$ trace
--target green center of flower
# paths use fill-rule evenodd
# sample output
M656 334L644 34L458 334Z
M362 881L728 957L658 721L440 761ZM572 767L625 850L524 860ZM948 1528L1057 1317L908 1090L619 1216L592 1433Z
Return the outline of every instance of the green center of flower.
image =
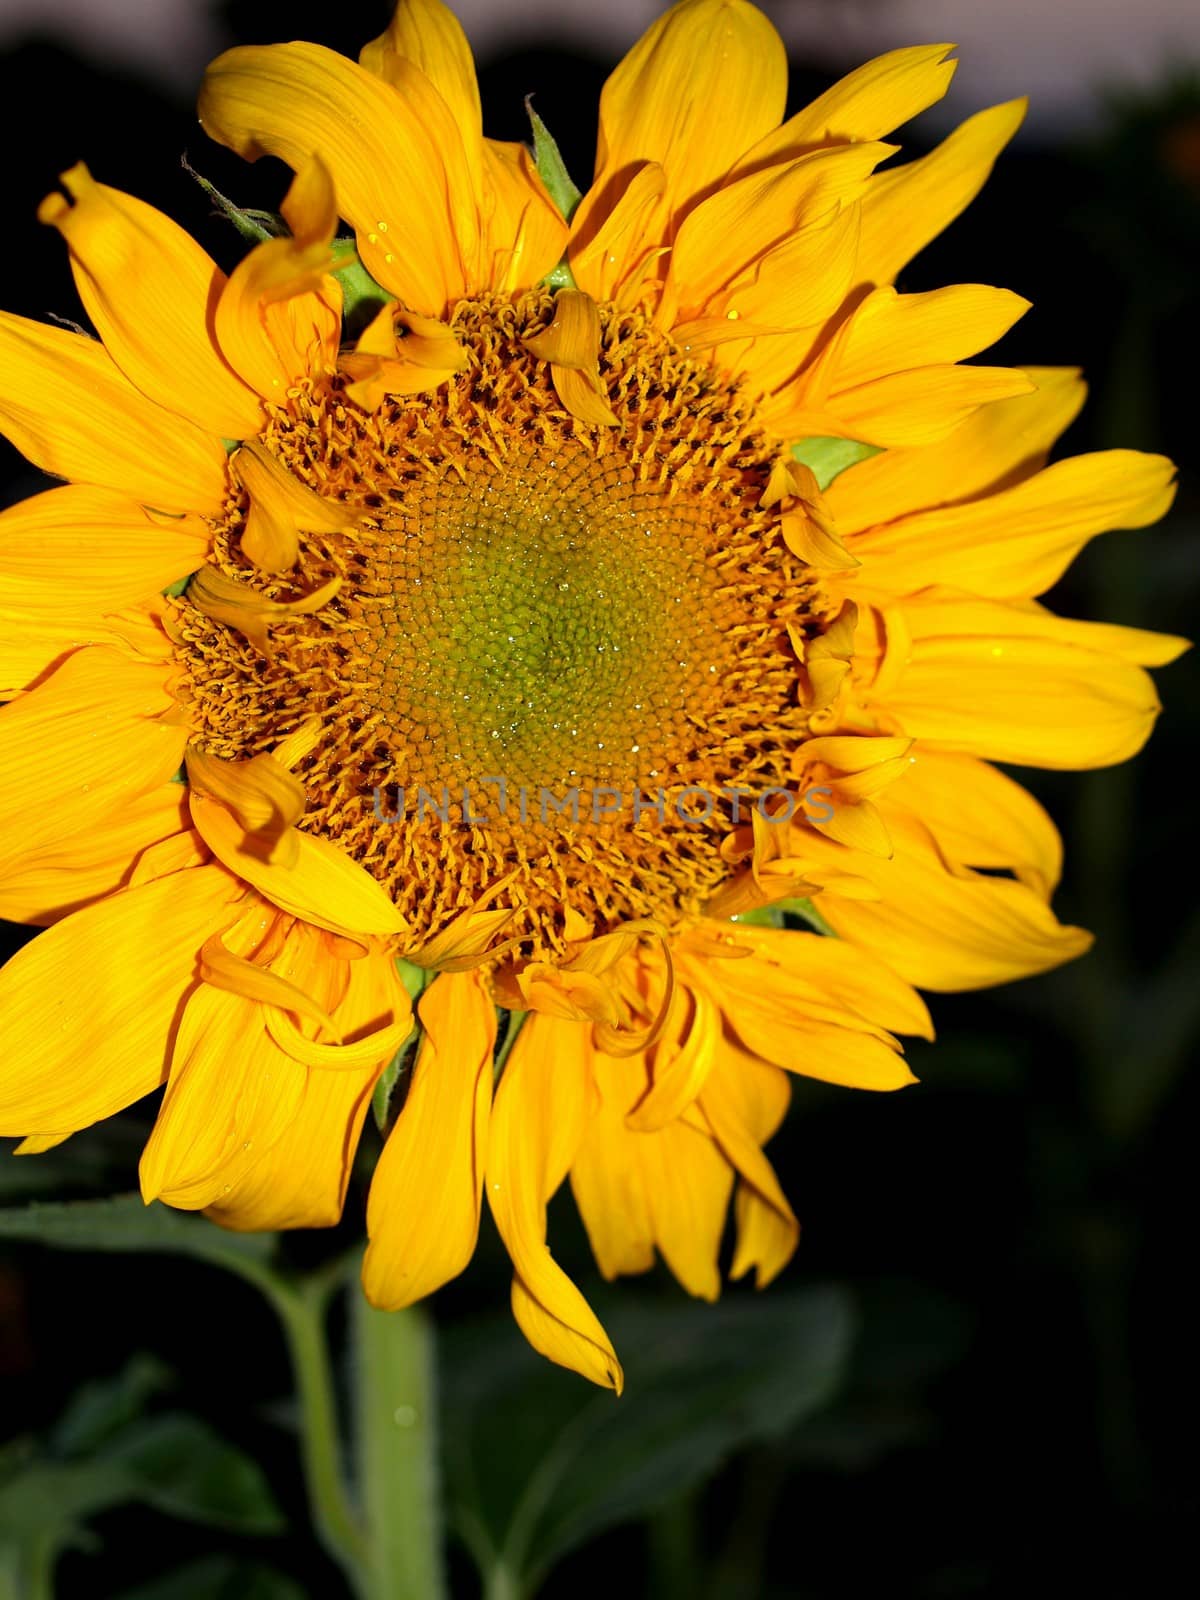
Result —
M379 702L395 729L433 746L425 778L461 784L494 774L525 786L626 785L653 779L693 743L695 721L720 697L719 670L733 664L717 620L719 580L705 558L709 520L702 509L638 484L626 461L596 458L587 448L566 440L554 451L519 451L501 466L436 480L387 519L388 548L378 561L389 591L379 620L385 625L366 647L379 671Z

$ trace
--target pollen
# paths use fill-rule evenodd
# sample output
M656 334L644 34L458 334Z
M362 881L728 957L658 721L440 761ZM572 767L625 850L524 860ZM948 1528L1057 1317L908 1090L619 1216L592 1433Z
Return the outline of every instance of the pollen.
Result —
M734 824L732 792L787 788L789 757L810 726L797 694L795 639L822 633L828 610L810 569L787 548L776 511L761 507L773 453L738 386L686 356L640 315L601 306L600 379L618 426L596 426L573 417L558 398L549 365L523 343L553 321L553 296L538 290L523 296L463 300L449 321L467 356L464 370L426 394L389 398L373 413L352 404L336 375L306 381L274 408L263 445L299 482L353 514L300 537L300 559L284 575L262 573L246 555L247 499L235 500L215 537L214 565L273 606L270 634L252 638L182 597L175 625L184 698L200 748L228 760L268 752L315 714L323 730L295 771L309 798L300 826L335 842L386 886L422 944L503 880L523 955L542 958L565 951L568 907L599 934L634 916L671 923L700 909L729 873L720 846ZM324 593L333 596L317 611L287 604Z

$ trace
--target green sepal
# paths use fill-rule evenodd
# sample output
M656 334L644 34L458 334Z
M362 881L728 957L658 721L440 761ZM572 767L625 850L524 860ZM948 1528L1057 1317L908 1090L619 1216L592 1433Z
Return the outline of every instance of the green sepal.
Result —
M533 107L531 97L526 97L525 105L532 129L536 168L549 196L566 221L570 222L582 197L582 193L570 177L556 142ZM568 262L565 257L541 280L545 286L554 290L577 287Z
M845 470L882 452L882 447L844 438L815 436L800 441L792 445L792 455L797 461L810 468L817 480L819 488L823 491Z
M811 929L826 936L837 937L836 932L809 899L792 898L776 901L769 905L738 914L730 919L735 924L781 928L792 926L797 921L802 921Z
M734 924L779 928L783 926L783 913L780 905L776 903L737 914L730 919Z
M355 241L351 238L338 238L333 243L335 262L333 274L341 287L343 324L347 332L357 333L367 326L384 306L394 299L369 273L358 256Z
M391 1101L398 1083L409 1074L423 1031L416 1009L419 997L436 975L399 957L395 963L398 974L413 1004L413 1025L409 1034L386 1066L377 1083L372 1096L372 1114L380 1133L386 1137L392 1121Z
M525 1011L511 1011L498 1007L498 1018L504 1019L503 1031L498 1031L497 1046L494 1055L493 1067L494 1081L498 1083L515 1042L529 1014Z
M550 197L566 221L570 222L583 195L570 177L556 142L533 107L531 97L526 97L525 106L532 128L536 169Z
M836 931L816 908L810 898L784 899L777 903L777 909L784 913L786 926L789 918L804 922L813 930L825 936L837 938Z
M225 218L230 221L242 236L255 243L286 234L288 230L282 218L275 214L258 210L241 208L218 191L214 185L195 170L184 156L180 159L185 170L199 185Z
M166 587L162 592L163 597L177 599L183 596L194 574L190 573Z
M541 280L543 285L553 290L578 287L565 256L552 271Z

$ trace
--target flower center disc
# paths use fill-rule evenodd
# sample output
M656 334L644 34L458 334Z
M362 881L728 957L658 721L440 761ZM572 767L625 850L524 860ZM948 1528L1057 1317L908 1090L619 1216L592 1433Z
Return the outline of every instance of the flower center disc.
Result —
M320 716L324 734L298 771L310 798L302 826L335 841L387 886L421 943L502 879L512 878L505 900L525 907L514 928L526 956L562 952L568 905L601 933L631 915L674 919L698 909L729 872L719 848L731 825L730 786L756 793L787 784L790 753L807 732L787 625L819 630L821 604L809 571L786 551L775 515L758 507L772 456L737 388L686 356L637 315L602 307L601 375L620 427L596 428L574 420L558 401L547 365L527 352L520 337L551 319L552 297L540 290L517 299L464 300L451 318L469 367L430 394L388 400L372 415L348 403L336 378L305 384L276 412L264 440L297 478L360 514L348 533L306 536L299 564L280 581L254 571L239 548L246 507L238 504L217 536L214 561L241 582L283 601L339 576L339 595L316 616L299 615L272 626L270 657L184 602L179 628L186 687L199 742L229 760L269 750L309 716Z

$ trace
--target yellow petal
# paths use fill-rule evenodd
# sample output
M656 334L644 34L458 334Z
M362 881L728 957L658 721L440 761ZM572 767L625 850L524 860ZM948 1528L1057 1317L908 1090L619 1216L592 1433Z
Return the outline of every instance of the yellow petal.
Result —
M798 231L767 252L746 280L732 285L725 314L736 313L736 319L746 324L787 330L813 328L836 310L851 287L858 251L859 210L852 204L830 218ZM787 362L786 376L798 369L808 354L811 341L792 340L780 341L779 363ZM774 386L774 374L756 352L746 363L752 384L765 388Z
M246 1230L333 1226L339 1220L362 1126L382 1063L353 1071L308 1071L303 1096L292 1120L270 1149L206 1211L209 1216L225 1227ZM345 994L334 1013L339 1033L346 1039L387 1026L407 1025L409 1002L390 956L374 950L349 963L349 979Z
M787 69L785 52L776 31L763 14L744 0L683 0L656 20L611 75L602 91L595 186L615 200L632 164L648 160L661 163L668 176L668 211L672 218L722 177L745 151L780 122L786 97Z
M397 88L404 88L399 63L407 61L426 77L441 96L462 133L465 154L477 189L481 181L482 111L473 58L467 38L455 15L438 0L398 0L386 31L363 47L359 59L363 67Z
M752 174L723 187L696 206L680 226L670 260L668 287L689 317L703 314L719 291L747 273L748 268L774 246L779 246L799 230L831 221L831 214L861 197L871 170L895 148L874 143L816 152L788 164ZM754 317L769 323L782 320L771 316L768 304L755 303Z
M215 305L215 335L227 360L248 385L265 398L278 403L296 380L333 363L340 330L340 288L330 275L334 262L331 247L338 220L333 181L321 157L312 155L299 166L281 208L291 233L261 242L238 264Z
M500 1083L492 1115L486 1182L489 1205L514 1266L513 1311L526 1337L538 1352L599 1384L621 1391L624 1376L610 1341L584 1297L553 1258L546 1244L546 1205L563 1180L580 1145L590 1112L591 1047L588 1030L576 1022L543 1015L531 1015L523 1026Z
M175 1043L169 1084L140 1164L141 1191L146 1204L157 1198L187 1209L199 1209L219 1201L271 1148L297 1113L304 1091L307 1072L272 1041L265 1026L264 1008L256 1001L202 983L186 1002Z
M653 1047L653 1079L647 1092L626 1117L627 1125L632 1132L649 1133L657 1131L676 1119L695 1099L702 1090L716 1060L721 1028L720 1013L709 997L702 992L688 993L682 989L676 991L676 1023L673 1028L669 1019L664 1037Z
M885 53L851 72L761 141L739 162L739 172L790 159L813 146L881 139L944 96L958 64L945 59L953 45L935 44L902 48Z
M235 476L250 497L250 508L241 541L242 551L259 570L278 573L292 568L299 556L299 534L343 531L357 524L358 516L352 509L321 495L304 484L258 441L251 441L231 457L231 466Z
M150 401L130 383L101 345L84 335L0 312L0 428L30 461L52 475L121 490L140 503L165 511L220 516L227 491L226 456L219 439Z
M570 1167L571 1188L601 1274L607 1279L651 1270L655 1260L655 1232L648 1189L640 1163L635 1158L636 1141L625 1126L626 1109L644 1092L647 1079L642 1057L610 1058L605 1070L605 1093L583 1136Z
M901 294L886 286L871 292L854 312L846 338L839 351L834 391L850 389L895 372L964 360L995 344L1029 309L1030 303L1012 292L979 284L959 284L920 294Z
M921 999L885 965L850 945L813 934L738 925L732 943L746 953L742 959L697 963L693 957L687 961L688 980L711 991L736 1036L756 1055L782 1068L853 1087L890 1090L913 1081L889 1029L928 1035L932 1029Z
M791 1258L799 1239L799 1224L761 1147L774 1133L785 1115L791 1088L784 1074L757 1061L726 1043L718 1070L711 1074L701 1098L700 1109L720 1149L741 1178L736 1202L737 1248L729 1273L735 1280L754 1268L756 1287L763 1288L775 1278Z
M128 796L80 833L69 834L37 851L24 849L0 881L0 918L46 926L126 885L157 846L173 840L185 858L178 865L196 865L184 788L176 783L167 783L143 794Z
M617 426L618 421L609 404L606 390L600 377L598 363L601 335L599 311L591 296L577 289L561 289L555 297L553 319L546 329L522 337L522 343L537 359L549 362L556 391L564 407L580 420L595 425Z
M843 473L827 489L828 503L840 529L847 535L927 507L970 500L983 493L1001 490L1041 469L1051 446L1078 414L1087 391L1076 369L1026 368L1035 392L982 406L955 430L952 450L936 446L886 450Z
M257 964L227 948L220 933L214 933L205 943L200 953L199 974L204 982L214 987L277 1009L289 1010L316 1023L318 1027L340 1039L336 1024L327 1012L299 986L269 966Z
M909 981L939 992L990 986L1052 968L1085 953L1092 941L1084 930L1058 924L1041 891L1009 878L974 873L948 864L921 818L889 803L886 810L895 852L890 860L859 856L858 868L879 890L878 898L853 900L839 896L822 898L822 907L839 935L876 954Z
M535 334L523 336L521 342L537 359L551 362L560 367L587 371L595 368L600 350L601 328L597 305L590 296L576 289L564 288L556 294L553 304L553 319L547 328Z
M1040 594L1054 584L1085 543L1092 537L1115 528L1139 528L1158 520L1169 509L1175 494L1175 467L1166 457L1114 449L1060 461L1014 487L965 504L909 515L858 537L854 549L867 566L866 581L885 590L910 591L937 584L959 587L996 599L1020 599Z
M211 796L229 807L245 831L260 836L266 861L293 866L297 853L294 835L284 848L280 848L306 810L307 798L303 785L274 757L264 754L239 762L224 761L193 747L187 751L188 780L194 790Z
M543 187L528 149L523 145L484 140L483 212L482 219L484 229L478 287L510 294L523 285L534 284L545 278L565 254L568 232L567 225Z
M904 606L903 617L911 638L898 662L898 677L886 694L886 707L908 733L948 749L1012 763L1071 769L1103 766L1129 758L1144 744L1160 708L1152 680L1134 661L1161 640L1160 658L1171 659L1184 642L1129 630L1057 618L1037 607L929 594Z
M60 229L69 246L79 296L107 351L125 375L146 397L220 437L235 439L258 433L264 421L259 399L227 366L212 340L212 310L226 279L205 251L178 225L145 202L94 181L82 162L60 177L74 205L56 192L39 207L39 219Z
M514 906L486 909L489 902L508 887L511 878L499 882L439 932L416 949L406 952L405 959L413 964L435 971L465 971L490 961L504 946L496 947L493 942L518 912Z
M478 227L463 142L444 99L425 75L409 61L397 58L392 83L318 45L294 44L238 47L223 54L208 69L200 100L200 119L210 135L252 161L265 154L277 156L298 172L315 152L331 172L341 213L355 229L359 254L368 273L409 307L437 316L471 288L465 263L478 253Z
M363 1287L372 1305L395 1310L424 1297L463 1271L473 1254L478 1234L491 1108L496 1012L478 973L442 974L422 995L418 1008L424 1030L403 1109L387 1140L371 1184L367 1222L370 1241L363 1267Z
M33 497L0 514L0 699L28 686L62 655L83 643L114 642L122 627L111 615L150 599L201 564L207 549L208 527L197 519L154 518L118 491L70 484Z
M885 822L878 810L870 801L861 800L854 803L840 803L832 806L833 814L816 824L830 838L852 850L886 858L893 854L892 840Z
M6 1066L0 1078L0 1132L13 1135L76 1131L119 1110L158 1086L166 1072L173 1028L183 996L194 982L199 949L212 930L230 920L241 887L217 867L203 867L119 893L77 912L34 938L0 972L0 1051Z
M996 158L1020 125L1026 110L1025 100L1014 100L974 115L927 155L911 163L875 175L863 202L860 279L878 284L890 283L904 266L967 207L985 183Z
M198 609L216 621L225 623L241 632L265 655L269 654L269 627L294 615L312 614L322 609L336 596L341 586L341 577L335 577L309 594L279 602L235 579L223 570L207 564L196 573L188 587L188 599Z
M573 219L568 255L572 275L579 288L600 302L639 305L643 289L667 248L663 243L667 229L667 178L662 165L656 162L644 162L624 180L616 192L594 187L583 197Z
M1047 898L1059 881L1062 863L1062 845L1058 830L1040 803L1020 785L996 769L972 757L945 753L918 746L908 765L904 782L888 795L888 811L895 805L920 819L935 837L940 853L951 864L978 868L1013 869L1021 880Z
M645 1270L653 1264L656 1248L686 1291L711 1302L720 1292L719 1254L734 1176L727 1160L713 1143L705 1126L676 1121L651 1132L631 1132L626 1110L643 1094L648 1075L642 1058L617 1058L596 1054L595 1065L602 1104L590 1121L571 1168L572 1188L601 1271L607 1277Z
M21 1141L11 1153L16 1156L40 1154L63 1143L73 1135L69 1133L54 1133L30 1136Z
M60 847L67 838L85 832L120 804L166 783L178 768L187 735L185 729L159 719L173 707L162 665L137 661L106 645L95 645L68 656L49 678L0 713L0 872L37 850Z
M373 934L383 936L404 932L406 926L402 916L380 884L340 849L320 837L298 833L295 864L290 867L263 860L254 839L222 803L192 791L190 801L193 824L217 859L274 904L314 926L350 936Z
M888 375L839 393L829 401L830 411L837 417L839 435L886 447L928 444L945 438L981 405L1031 392L1033 384L1022 370L966 365L933 365ZM802 427L796 419L788 421L787 435L820 433L819 427Z
M607 391L600 376L572 367L561 367L552 364L551 373L557 395L565 410L578 420L595 427L618 427L620 423L608 400Z

